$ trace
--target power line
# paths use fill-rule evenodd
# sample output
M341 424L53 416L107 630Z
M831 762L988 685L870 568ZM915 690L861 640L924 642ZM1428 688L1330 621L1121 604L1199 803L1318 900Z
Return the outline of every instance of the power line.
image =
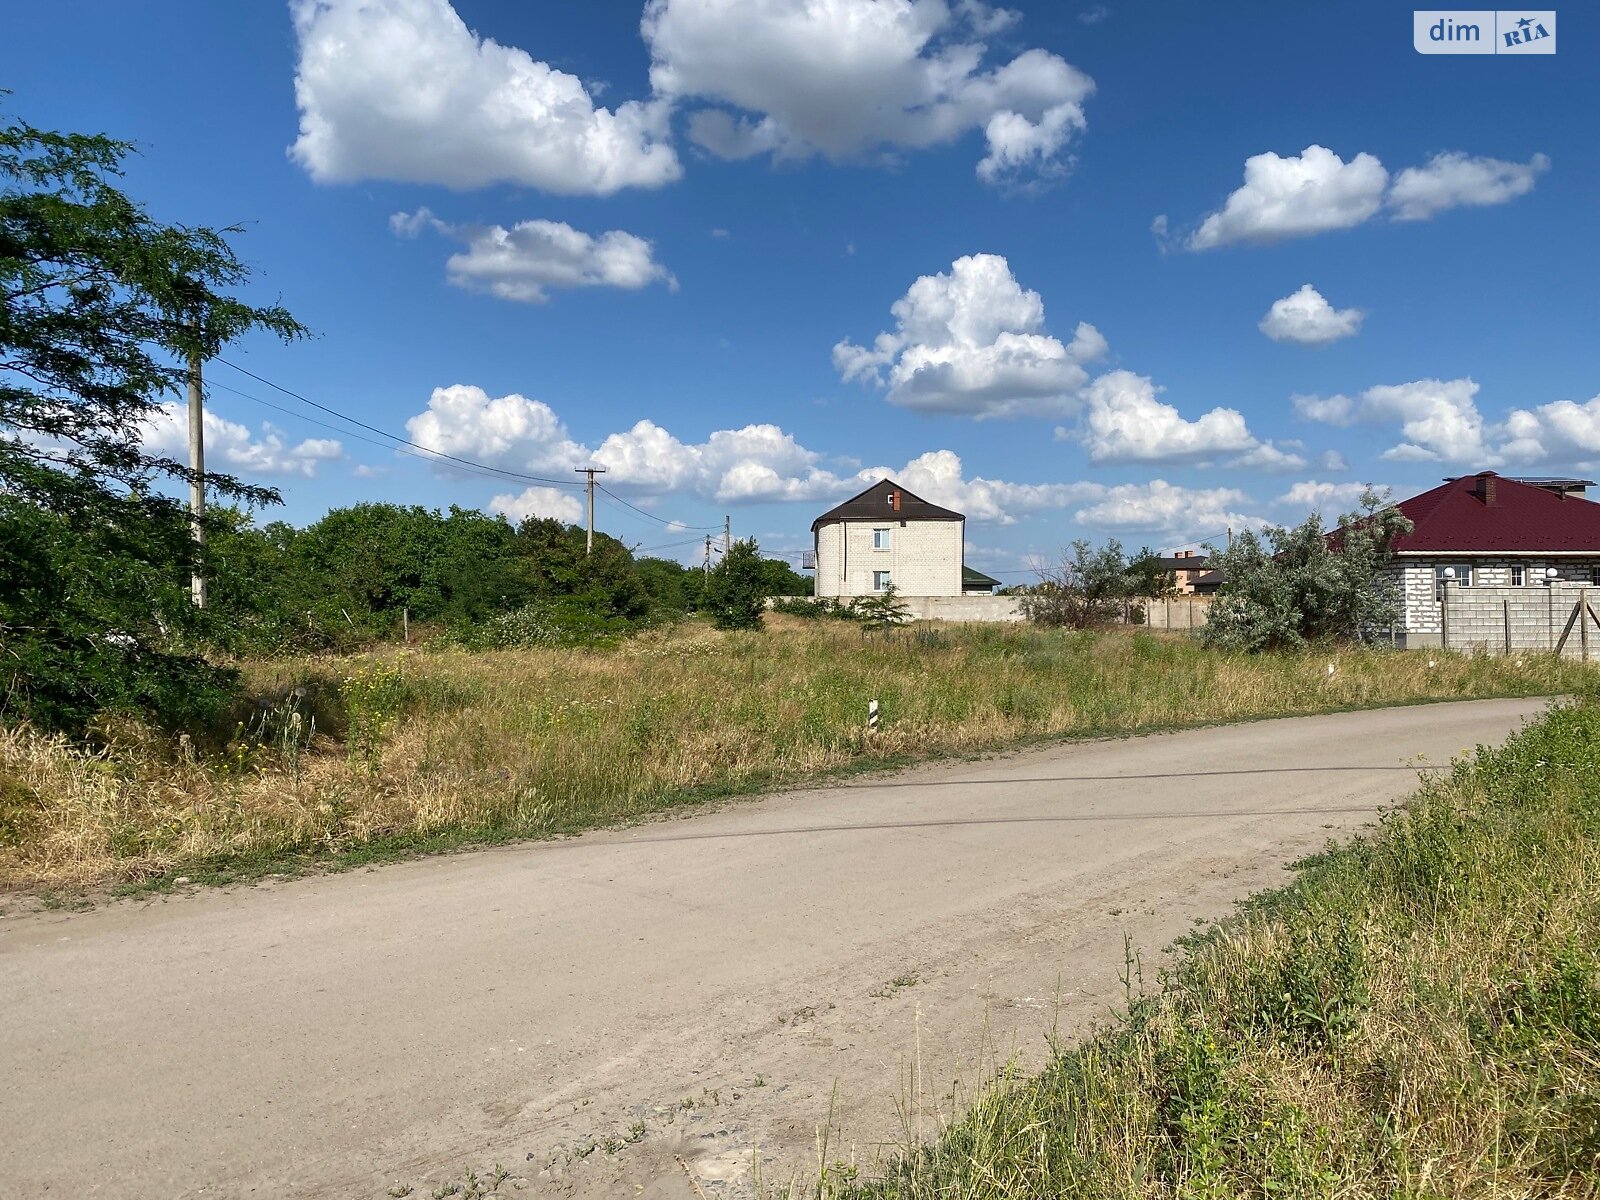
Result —
M698 536L679 541L648 547L636 547L635 551L641 553L648 553L680 547L699 543L702 539Z
M211 381L206 384L207 388L217 388L292 418L364 443L423 461L437 464L437 460L428 454L417 452L403 445L396 445L357 433L344 427L319 420L230 386ZM492 468L481 470L457 464L456 469L468 474L492 478L499 477L501 473Z
M211 384L272 409L355 439L429 461L446 460L469 472L566 488L587 488L587 483L542 477L498 467L432 449L350 416L263 377L224 358L214 360L277 391L349 424L390 440L386 442L376 442L358 433L319 421L226 385ZM692 526L651 513L616 495L596 481L594 487L624 508L667 527L688 530L715 530L718 526Z
M513 479L567 488L585 486L572 481L541 477L496 467L470 459L435 450L366 423L273 382L220 356L215 360L275 390L339 419L436 459L443 459L475 470Z
M602 485L596 483L597 489L618 503L638 514L665 526L704 531L719 529L723 526L690 526L677 521L663 518L639 507L618 496Z

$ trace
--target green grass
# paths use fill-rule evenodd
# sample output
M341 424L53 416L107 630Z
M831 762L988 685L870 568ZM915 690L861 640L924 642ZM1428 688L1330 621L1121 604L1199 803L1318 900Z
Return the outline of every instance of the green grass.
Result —
M0 890L165 890L182 878L203 885L380 863L413 855L581 832L742 795L946 756L977 754L1052 739L1103 736L1392 704L1568 692L1582 685L1587 669L1542 655L1510 660L1343 649L1250 657L1135 631L1084 633L978 626L866 639L851 625L774 617L767 632L722 634L692 623L600 649L386 651L343 658L283 659L245 665L252 694L233 724L207 742L181 743L127 723L108 723L106 750L93 755L25 728L0 729ZM865 713L872 698L881 704L882 726L869 734Z
M1073 1047L1059 1047L1043 1073L1019 1082L1003 1067L966 1116L930 1146L911 1144L873 1179L822 1169L814 1192L824 1200L1033 1200L1038 1197L1592 1197L1600 1195L1600 701L1566 702L1497 749L1483 748L1385 818L1376 832L1301 863L1295 883L1251 900L1236 916L1188 939L1183 958L1146 994L1132 965L1126 1010L1113 1024Z

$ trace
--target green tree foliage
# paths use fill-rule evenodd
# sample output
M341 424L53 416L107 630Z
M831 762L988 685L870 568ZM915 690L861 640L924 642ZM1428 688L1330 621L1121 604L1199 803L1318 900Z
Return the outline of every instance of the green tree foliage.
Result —
M202 659L209 625L187 600L187 577L201 563L189 536L185 508L160 488L190 479L185 465L145 450L141 433L163 401L182 394L190 352L209 358L243 334L260 328L289 340L305 332L283 307L255 307L229 294L250 278L227 241L237 230L162 225L114 185L131 145L107 137L45 132L17 122L0 129L0 528L0 713L79 732L104 708L130 709L172 724L194 719L223 702L232 676ZM215 473L205 480L212 493L255 503L272 502L276 495Z
M1159 599L1176 594L1176 573L1165 566L1160 555L1149 547L1145 547L1129 559L1126 570L1128 594L1131 598L1148 599Z
M652 557L635 560L635 573L648 598L651 610L666 614L680 614L695 610L699 607L704 586L704 573L702 569L686 567L676 561Z
M533 593L540 598L569 597L600 616L639 619L650 610L650 596L636 572L631 552L618 539L596 531L592 554L586 553L584 529L547 518L528 518L516 530L516 550L531 565Z
M704 592L703 611L707 612L718 629L756 629L761 628L765 606L767 573L755 539L735 541L728 551L709 573Z
M1411 523L1381 495L1369 489L1362 497L1358 511L1345 515L1332 535L1326 531L1317 513L1295 528L1268 527L1259 535L1246 530L1221 552L1211 548L1211 567L1225 572L1223 587L1210 609L1203 635L1208 643L1230 649L1257 651L1297 647L1320 641L1366 641L1385 631L1398 616L1400 600L1396 583L1384 570L1393 558L1392 542L1412 529Z
M899 597L897 590L892 584L882 592L869 596L857 598L854 604L855 615L868 627L885 630L904 624L911 619L910 607Z
M764 594L768 596L810 596L814 587L813 579L794 570L787 561L779 559L764 559L762 565Z
M1097 549L1086 540L1078 539L1064 552L1061 568L1041 572L1041 580L1021 596L1019 604L1024 616L1040 625L1084 629L1108 623L1123 616L1129 599L1147 594L1136 589L1153 586L1147 576L1133 573L1120 542L1112 540Z

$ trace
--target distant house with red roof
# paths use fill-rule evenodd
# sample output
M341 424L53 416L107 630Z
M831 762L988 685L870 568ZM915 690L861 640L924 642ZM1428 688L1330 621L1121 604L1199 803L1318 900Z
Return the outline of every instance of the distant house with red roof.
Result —
M1600 505L1583 497L1593 481L1578 479L1516 479L1485 472L1449 479L1440 486L1397 504L1414 526L1412 533L1394 542L1395 562L1391 568L1403 593L1403 624L1407 646L1438 645L1443 631L1441 607L1445 587L1539 587L1559 583L1600 584Z

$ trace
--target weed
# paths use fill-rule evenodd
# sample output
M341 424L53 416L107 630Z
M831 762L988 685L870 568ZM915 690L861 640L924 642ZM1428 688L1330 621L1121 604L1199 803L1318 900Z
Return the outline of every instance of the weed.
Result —
M1431 670L1424 655L1341 650L1333 679L1321 672L1327 655L1230 655L1140 632L1079 633L989 626L941 628L935 636L862 641L850 624L777 615L765 633L717 633L693 622L648 632L610 648L523 648L469 653L457 647L244 664L250 704L210 743L179 744L123 722L93 754L25 727L0 728L0 889L164 888L179 874L204 884L373 863L468 845L557 836L760 790L941 755L979 752L1032 739L1090 736L1398 702L1582 690L1583 665L1530 656L1523 664L1437 653ZM886 716L876 735L865 735L867 702L877 697ZM1444 858L1418 870L1455 870Z
M1303 861L1292 886L1252 898L1234 917L1183 938L1186 954L1147 992L1139 959L1125 941L1125 1008L1106 1031L1056 1054L1041 1074L1025 1080L1000 1070L963 1119L926 1145L912 1131L894 1161L870 1179L822 1166L813 1193L820 1200L1015 1200L1068 1195L1191 1197L1339 1196L1359 1200L1396 1196L1596 1197L1600 1172L1600 740L1600 703L1592 699L1557 706L1541 721L1428 782L1406 807L1386 815L1377 832Z

